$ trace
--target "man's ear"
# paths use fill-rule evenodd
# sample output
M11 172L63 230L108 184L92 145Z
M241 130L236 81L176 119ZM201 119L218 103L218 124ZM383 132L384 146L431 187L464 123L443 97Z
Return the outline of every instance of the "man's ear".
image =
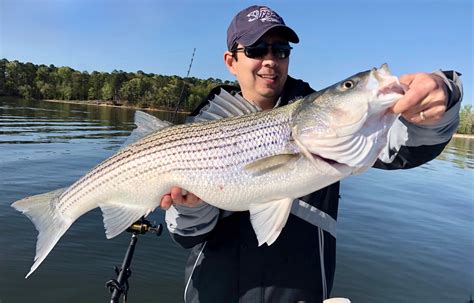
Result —
M234 57L233 58L233 53L229 51L226 51L224 54L224 61L226 66L231 74L236 75L236 66L235 68L236 61Z

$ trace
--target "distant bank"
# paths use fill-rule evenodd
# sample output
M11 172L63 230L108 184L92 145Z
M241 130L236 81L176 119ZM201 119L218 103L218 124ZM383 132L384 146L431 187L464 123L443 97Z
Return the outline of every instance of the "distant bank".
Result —
M77 104L87 105L112 107L132 109L141 110L151 111L170 112L174 112L175 110L176 109L168 108L170 109L162 108L155 108L141 107L122 104L115 104L111 101L91 100L55 100L50 99L48 100L40 100L42 101L58 103ZM178 110L178 113L184 114L188 114L191 112L186 111L182 111Z
M453 137L459 138L463 138L474 139L474 135L472 134L459 134L455 133Z
M174 112L176 109L168 108L170 109L162 108L146 108L128 105L122 104L115 104L111 101L93 100L83 100L85 101L79 100L53 100L40 100L42 101L59 103L80 104L84 105L103 106L122 108L127 108L131 109L151 111L168 112ZM455 133L453 137L460 138L474 139L474 134L459 134ZM178 110L178 113L183 114L188 114L191 112L186 111L182 111Z

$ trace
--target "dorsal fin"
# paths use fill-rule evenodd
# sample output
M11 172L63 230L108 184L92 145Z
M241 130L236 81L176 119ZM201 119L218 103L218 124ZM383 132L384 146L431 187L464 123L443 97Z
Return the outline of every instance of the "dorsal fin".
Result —
M121 148L129 145L152 133L173 125L173 124L167 121L163 121L156 117L141 111L136 111L135 113L134 122L137 127L133 131L124 143Z
M238 116L261 111L261 108L247 101L242 97L239 94L233 95L229 93L225 90L221 89L220 93L214 96L214 98L209 101L209 105L205 107L201 111L193 120L195 122L200 122L220 119L223 118Z

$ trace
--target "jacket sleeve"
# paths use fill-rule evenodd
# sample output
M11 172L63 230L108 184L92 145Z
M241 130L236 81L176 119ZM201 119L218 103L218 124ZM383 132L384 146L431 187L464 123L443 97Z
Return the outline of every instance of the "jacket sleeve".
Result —
M447 109L441 121L435 125L418 125L410 123L401 117L397 120L389 131L387 144L378 159L374 165L375 168L390 169L404 169L418 166L430 161L439 155L450 140L458 127L459 121L459 114L462 97L462 84L458 73L452 71L448 72L436 71L435 74L443 78L448 88L448 98Z
M194 207L190 207L174 205L169 208L166 212L165 218L168 229L173 240L184 248L190 248L205 240L208 233L211 232L217 223L219 218L219 209L204 202L198 206Z

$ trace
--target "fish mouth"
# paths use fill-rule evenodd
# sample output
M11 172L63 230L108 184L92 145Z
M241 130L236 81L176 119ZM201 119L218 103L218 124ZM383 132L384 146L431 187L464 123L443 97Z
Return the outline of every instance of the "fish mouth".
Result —
M371 78L377 82L375 93L376 97L381 101L381 106L388 106L393 105L394 102L404 95L408 88L403 84L400 83L398 77L392 75L389 69L387 64L383 64L379 69L374 68L371 72L371 76L369 76L369 80Z
M379 69L373 69L372 72L373 77L378 81L379 84L378 93L376 94L381 95L386 94L395 93L403 95L406 91L405 87L401 84L396 76L392 75L387 64L383 64Z
M404 95L406 91L406 88L401 84L397 81L395 81L388 83L384 83L382 87L380 87L377 93L377 96L392 94L395 94Z

